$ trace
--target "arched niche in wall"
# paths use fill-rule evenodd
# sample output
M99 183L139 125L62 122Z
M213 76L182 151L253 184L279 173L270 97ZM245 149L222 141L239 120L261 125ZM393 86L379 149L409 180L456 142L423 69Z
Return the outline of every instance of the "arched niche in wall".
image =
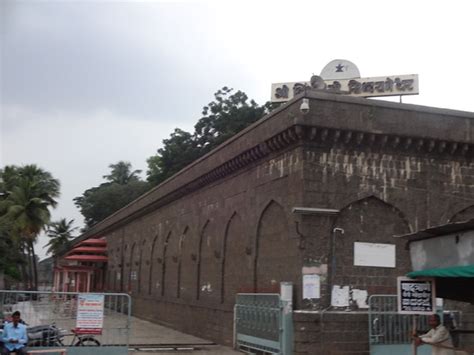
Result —
M293 282L295 292L298 296L301 282L302 255L298 247L298 239L290 238L288 217L281 205L272 200L264 210L259 219L256 244L255 275L255 287L257 292L279 292L280 282Z
M107 272L106 286L106 290L109 292L114 292L114 287L113 283L114 279L114 270L116 266L115 261L115 253L113 248L110 248L110 249L107 254L108 256L108 260L106 268Z
M136 254L137 246L136 248L136 243L133 243L131 248L130 249L129 257L127 261L128 274L127 292L132 293L134 290L134 286L133 286L136 282L136 271L135 262L137 259Z
M179 277L179 270L180 248L180 235L169 233L167 241L165 245L164 264L165 274L163 283L164 287L164 291L163 295L165 295L171 298L177 298L178 293Z
M198 268L199 272L198 279L198 289L197 291L198 299L202 301L211 303L220 302L220 293L221 287L220 283L221 279L221 247L222 245L216 231L215 225L211 222L207 221L200 235L199 258L199 263Z
M151 244L150 261L148 279L148 294L156 296L161 294L162 265L163 262L161 250L162 244L160 235L156 233Z
M188 302L195 300L197 296L196 289L197 291L198 269L199 239L194 231L186 229L181 238L180 278L179 287L179 298L180 298Z
M330 241L330 254L329 259L330 275L330 287L335 285L344 286L365 290L370 294L391 294L396 292L396 277L404 275L411 270L409 252L406 248L406 241L393 236L409 233L410 229L408 221L399 209L375 197L371 196L351 203L341 210L335 222Z
M153 245L156 235L151 227L146 230L145 235L144 243L142 247L142 254L140 278L140 289L142 295L150 295L151 285L151 275L150 271L152 262Z
M474 218L474 205L472 206L470 206L456 213L449 219L449 223L465 221L469 220Z
M122 247L121 263L121 267L120 286L120 291L123 292L128 292L128 285L129 265L129 260L130 246L126 243L125 242L123 249Z
M170 265L170 259L169 255L168 250L169 245L172 240L172 232L169 232L163 242L162 251L162 260L161 265L162 263L161 284L161 296L164 296L166 292L166 288L167 284L171 281L166 281L171 277L167 275L169 271L166 269L172 269L172 265Z
M227 224L224 238L223 259L222 286L222 301L227 304L232 305L235 303L235 297L238 292L253 292L253 259L251 255L251 249L249 245L249 241L245 233L244 225L242 219L238 213L234 213L229 220Z
M123 271L122 256L123 252L121 246L117 246L115 250L114 257L115 262L114 263L115 266L113 270L114 270L113 281L113 288L114 292L122 292L121 287L121 278L123 274L122 269Z
M139 246L140 246L139 250L138 269L137 274L138 272L137 289L138 294L142 294L143 290L143 282L147 268L146 267L146 261L148 256L147 253L148 248L148 244L146 239L144 239L140 242Z

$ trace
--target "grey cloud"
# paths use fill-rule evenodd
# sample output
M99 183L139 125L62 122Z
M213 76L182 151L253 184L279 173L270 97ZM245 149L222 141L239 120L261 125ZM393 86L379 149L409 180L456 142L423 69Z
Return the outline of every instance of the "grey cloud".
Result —
M107 2L39 3L25 2L10 6L4 13L5 21L2 45L2 73L3 99L5 104L28 107L45 111L53 109L86 112L102 109L112 109L123 115L137 115L151 119L158 116L176 120L176 107L180 106L181 119L195 120L199 118L200 108L212 98L212 93L218 89L210 84L221 81L223 85L233 85L225 82L226 78L233 80L239 77L221 52L220 60L213 59L212 38L197 35L204 27L213 25L204 19L205 9L197 6L161 6L157 4L143 4L139 7L128 4ZM186 29L190 24L192 33Z

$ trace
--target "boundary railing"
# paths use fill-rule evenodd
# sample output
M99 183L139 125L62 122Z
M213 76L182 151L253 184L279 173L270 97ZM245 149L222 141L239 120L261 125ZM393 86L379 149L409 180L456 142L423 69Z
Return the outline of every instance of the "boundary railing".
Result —
M132 305L130 295L122 293L89 293L11 290L0 290L0 324L8 320L14 311L20 311L22 320L27 324L28 334L28 349L59 348L68 348L68 354L90 354L92 347L101 354L128 354L130 339L131 311ZM77 328L78 302L98 294L98 299L103 301L103 323L100 329ZM94 310L88 313L81 312L81 317L87 322L87 317L94 317Z

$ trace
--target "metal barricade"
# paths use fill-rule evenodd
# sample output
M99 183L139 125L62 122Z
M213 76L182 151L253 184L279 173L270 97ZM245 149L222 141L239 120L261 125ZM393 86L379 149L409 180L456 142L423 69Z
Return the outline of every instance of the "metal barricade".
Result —
M8 319L14 311L20 311L22 321L26 322L28 333L28 349L57 348L67 348L68 353L73 355L90 354L91 346L98 354L113 355L128 354L130 334L131 312L131 299L129 295L116 293L105 293L89 294L70 292L20 291L0 290L0 320ZM103 325L101 331L91 331L87 329L77 329L76 324L78 312L78 302L92 295L98 295L100 300L103 300Z
M411 339L413 319L415 317L418 330L426 330L430 329L428 322L428 316L407 315L398 313L397 300L397 295L373 295L369 297L369 333L370 351L371 355L403 354L410 353L412 338ZM425 355L431 354L431 347L426 345L418 347L418 355ZM455 316L458 321L460 320L460 311L447 311L450 315ZM442 315L442 310L440 310L440 315Z
M249 352L255 350L269 354L277 354L288 355L292 354L293 335L292 326L292 318L291 303L280 299L280 294L238 294L236 298L234 327L235 335L235 345L237 349Z

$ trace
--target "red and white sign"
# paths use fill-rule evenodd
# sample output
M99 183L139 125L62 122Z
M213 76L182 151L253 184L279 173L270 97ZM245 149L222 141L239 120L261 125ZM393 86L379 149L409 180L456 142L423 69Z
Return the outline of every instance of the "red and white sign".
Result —
M76 326L75 332L78 334L101 334L103 326L104 302L104 295L94 294L80 294L78 297L78 304Z

